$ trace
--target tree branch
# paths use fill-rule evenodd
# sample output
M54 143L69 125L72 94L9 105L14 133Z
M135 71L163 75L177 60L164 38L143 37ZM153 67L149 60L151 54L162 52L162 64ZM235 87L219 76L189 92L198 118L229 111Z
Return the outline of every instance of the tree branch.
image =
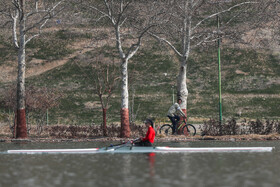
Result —
M93 9L100 13L105 17L108 17L110 20L110 15L105 13L106 12L104 12L93 6L89 6L89 8Z
M183 56L176 48L173 44L166 39L164 38L162 38L158 36L157 35L150 32L148 32L149 34L160 41L164 42L165 43L169 46L170 46L173 51L179 56L182 57Z
M259 2L255 2L247 1L249 2L245 2L237 4L225 10L218 12L214 14L210 15L203 19L195 25L192 29L192 31L196 29L198 27L204 22L209 19L221 14L226 13L224 12L229 12L233 9L239 7L243 5L257 3Z
M116 25L116 21L113 16L112 9L108 3L108 1L106 0L104 0L105 5L108 12L109 18L114 26Z
M61 1L60 1L55 5L51 8L46 11L42 11L43 13L47 13L42 17L44 18L40 19L37 23L35 23L31 26L27 28L26 28L24 32L26 33L30 30L38 26L39 25L40 25L40 29L42 29L46 24L49 20L50 19L54 17L58 14L64 9L62 8L54 14L52 16L52 14L55 10L64 0L63 0ZM41 32L40 30L39 33Z
M124 13L129 6L131 2L127 2L125 6L123 8L123 1L121 1L120 4L120 11L118 15L118 18L116 24L119 24L120 26L123 25L124 21L125 22L127 18L125 18L122 22L121 19L122 18Z
M13 41L15 48L19 49L19 46L17 36L17 29L16 31L17 27L17 20L19 16L19 12L17 11L16 10L16 15L12 16L14 15L11 15L13 22Z
M127 59L129 59L135 55L135 54L138 50L141 44L141 41L145 33L147 33L149 30L150 29L156 25L151 25L147 27L140 33L140 35L138 37L137 43L133 44L132 45L129 50L127 54Z
M42 29L49 20L50 19L46 19L44 23L40 26L38 33L32 36L28 39L26 40L25 44L29 43L30 41L36 37L38 37L41 33Z

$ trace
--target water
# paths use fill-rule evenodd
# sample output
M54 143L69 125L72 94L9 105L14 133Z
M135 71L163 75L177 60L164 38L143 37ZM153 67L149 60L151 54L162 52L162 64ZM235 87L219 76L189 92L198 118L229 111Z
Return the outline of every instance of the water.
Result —
M212 187L241 187L246 186L259 187L269 187L280 186L280 142L275 141L259 142L217 142L213 141L209 142L202 141L200 142L172 143L156 143L160 146L166 145L176 147L207 147L270 146L277 147L273 152L263 153L168 153L146 154L58 154L32 155L0 154L0 187L12 186L17 187L26 186L30 187L35 186L109 186L131 186L135 187L139 186L175 186L204 187L208 186ZM80 148L101 147L109 144L107 143L97 143L88 142L84 143L29 143L25 144L5 143L0 143L0 153L9 149L28 149L59 148Z

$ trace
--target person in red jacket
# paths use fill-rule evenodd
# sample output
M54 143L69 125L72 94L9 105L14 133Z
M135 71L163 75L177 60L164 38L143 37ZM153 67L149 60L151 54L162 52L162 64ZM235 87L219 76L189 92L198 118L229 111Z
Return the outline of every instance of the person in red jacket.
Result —
M155 132L153 126L153 121L149 119L146 119L145 122L145 124L148 129L147 133L146 134L145 138L141 138L141 141L134 144L137 146L152 146L153 142L154 144Z

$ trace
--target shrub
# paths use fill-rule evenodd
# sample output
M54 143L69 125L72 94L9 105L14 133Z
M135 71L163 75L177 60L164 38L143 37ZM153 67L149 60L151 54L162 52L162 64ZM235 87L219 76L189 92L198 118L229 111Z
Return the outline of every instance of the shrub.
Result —
M246 122L246 120L240 124L237 124L237 121L233 118L222 124L221 125L219 121L212 119L208 121L204 121L204 124L202 128L201 133L203 135L217 136L222 135L231 135L252 134L267 135L269 134L276 133L280 134L280 126L278 121L274 121L267 120L264 122L258 119L256 121L252 121Z
M94 124L87 126L75 125L65 126L67 125L62 125L48 126L44 128L45 132L48 132L50 137L55 138L88 138L99 137L103 136L103 132L102 125L95 125ZM134 137L144 136L145 134L145 128L142 126L134 124L130 124L131 132L131 136ZM110 124L112 125L107 126L107 136L110 137L119 137L120 135L120 126L115 124Z

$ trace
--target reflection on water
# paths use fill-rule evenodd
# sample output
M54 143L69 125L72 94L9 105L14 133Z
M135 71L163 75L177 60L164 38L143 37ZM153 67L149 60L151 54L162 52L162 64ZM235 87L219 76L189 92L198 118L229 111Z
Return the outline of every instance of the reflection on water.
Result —
M274 142L199 142L177 143L159 143L156 145L164 145L180 147L199 147L252 146L273 146L277 149L271 153L172 153L128 154L74 154L66 155L62 154L52 155L18 155L0 154L0 186L188 186L192 187L201 186L260 186L280 186L280 180L279 176L280 168L280 149L279 142ZM108 143L58 143L54 144L46 143L10 144L4 143L0 145L0 151L4 151L10 149L74 148L102 147Z
M156 154L154 153L148 153L149 161L150 172L150 176L153 177L155 174L155 165L154 167L155 163L155 158Z

